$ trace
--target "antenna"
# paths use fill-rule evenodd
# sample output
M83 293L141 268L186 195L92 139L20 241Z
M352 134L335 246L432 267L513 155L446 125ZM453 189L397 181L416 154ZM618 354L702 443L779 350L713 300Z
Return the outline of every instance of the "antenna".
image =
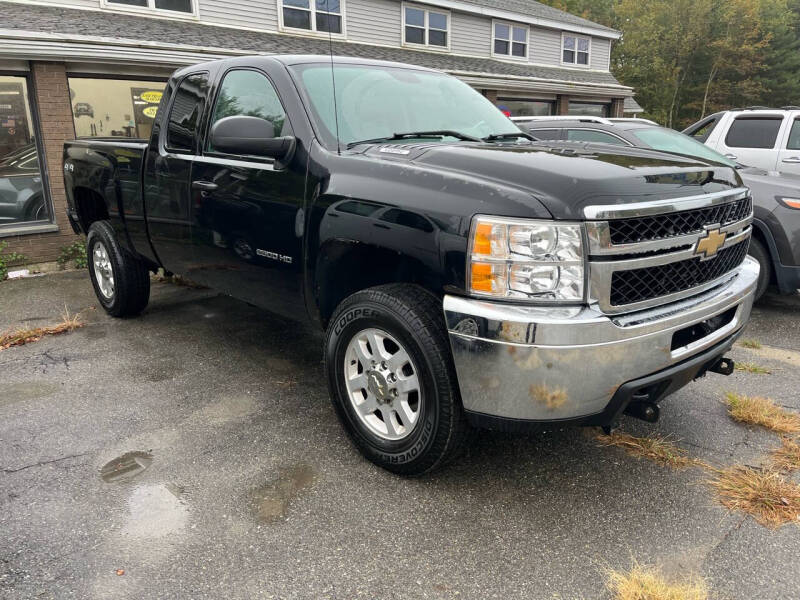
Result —
M329 42L329 50L331 69L333 95L334 113L336 134L337 154L341 156L341 147L339 131L338 116L338 108L336 90L333 49L332 40L332 35L330 21L330 12L327 13L328 19L327 25ZM324 0L325 4L326 12L330 9L329 4L329 0Z

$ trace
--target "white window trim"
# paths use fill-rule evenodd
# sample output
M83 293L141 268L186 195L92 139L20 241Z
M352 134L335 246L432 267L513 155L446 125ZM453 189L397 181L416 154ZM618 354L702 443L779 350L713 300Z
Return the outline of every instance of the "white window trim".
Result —
M528 62L530 54L530 47L531 33L529 25L494 19L492 21L491 46L491 57L499 59ZM495 41L500 38L496 38L496 24L508 26L509 30L510 39L508 40L509 44L509 54L499 54L495 52ZM526 49L525 56L521 57L511 54L514 41L513 36L513 28L525 29L526 33L525 45Z
M580 35L569 32L562 31L560 50L560 60L562 65L576 67L574 68L591 69L592 53L592 39L590 36ZM564 42L566 37L571 37L576 39L576 46L574 51L575 55L575 62L564 62ZM587 64L585 65L577 63L577 56L578 52L577 48L579 39L588 40L588 49Z
M155 0L147 0L147 7L127 5L118 3L108 0L101 0L101 8L109 11L118 12L125 12L137 14L144 14L183 19L189 19L196 20L199 18L198 5L198 0L191 0L192 13L156 8L155 5Z
M448 52L451 50L452 30L452 16L449 10L443 9L433 6L420 5L415 3L401 2L401 46L411 48L424 48L431 51ZM406 29L406 8L410 8L424 11L424 26L426 43L422 44L407 42L405 37ZM447 46L432 45L428 43L429 37L428 33L430 29L429 24L429 12L446 15L447 21L447 28L446 32ZM438 29L433 30L442 31Z
M341 33L330 33L326 31L320 31L316 30L316 0L309 0L309 9L305 9L289 6L286 8L302 10L308 10L311 14L311 23L314 29L307 29L291 27L284 24L283 6L283 0L277 0L277 6L279 31L288 33L327 38L330 36L335 39L346 39L346 0L340 0ZM327 14L337 14L324 11L318 11Z

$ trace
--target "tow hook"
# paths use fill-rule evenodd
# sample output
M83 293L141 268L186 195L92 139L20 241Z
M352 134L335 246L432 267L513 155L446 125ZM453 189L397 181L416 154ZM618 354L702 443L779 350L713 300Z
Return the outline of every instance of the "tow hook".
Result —
M713 364L708 370L712 372L728 376L732 374L734 370L735 366L733 359L727 357L723 357Z
M624 412L628 415L651 423L657 422L659 418L660 412L659 406L655 403L644 401L632 401L626 408Z

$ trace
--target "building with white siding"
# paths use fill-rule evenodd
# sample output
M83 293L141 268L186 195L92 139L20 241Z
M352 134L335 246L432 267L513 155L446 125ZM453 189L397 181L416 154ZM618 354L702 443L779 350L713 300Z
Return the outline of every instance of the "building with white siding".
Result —
M617 81L609 71L611 44L621 35L617 31L530 0L243 0L19 0L0 2L3 18L0 22L0 239L35 262L55 260L61 247L75 240L66 218L61 167L62 141L78 136L147 137L165 79L176 67L225 56L253 54L334 54L413 63L449 72L481 91L508 115L579 114L622 116L624 103L634 92Z

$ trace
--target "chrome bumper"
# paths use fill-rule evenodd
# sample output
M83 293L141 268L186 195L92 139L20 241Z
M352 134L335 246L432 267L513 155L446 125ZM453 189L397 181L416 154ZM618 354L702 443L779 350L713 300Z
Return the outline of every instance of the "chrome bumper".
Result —
M623 315L605 315L595 307L571 308L511 305L452 296L444 297L444 310L464 408L472 413L517 420L550 421L574 419L603 412L620 386L624 383L656 373L700 354L739 332L749 318L759 271L758 263L748 257L730 279L715 288L686 299L652 309ZM682 346L673 348L673 335L731 310L732 318L707 335Z

